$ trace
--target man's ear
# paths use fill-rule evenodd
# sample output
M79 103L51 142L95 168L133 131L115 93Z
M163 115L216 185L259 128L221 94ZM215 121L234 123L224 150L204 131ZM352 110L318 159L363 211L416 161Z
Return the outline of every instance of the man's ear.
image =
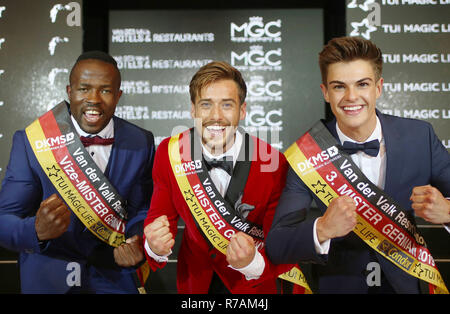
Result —
M377 99L381 96L383 87L384 80L381 76L380 78L376 84L376 99Z
M329 100L328 89L326 85L322 83L321 85L320 83L320 87L323 94L323 96L325 100L325 101L329 103Z
M240 107L240 120L244 120L246 116L246 106L247 106L246 102L245 102L241 104Z
M195 107L194 103L191 102L191 111L190 109L192 119L195 119L196 115L195 117Z

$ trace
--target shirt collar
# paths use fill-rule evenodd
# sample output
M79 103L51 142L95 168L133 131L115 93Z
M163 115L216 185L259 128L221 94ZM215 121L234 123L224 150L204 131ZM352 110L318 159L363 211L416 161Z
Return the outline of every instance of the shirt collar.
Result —
M78 134L81 136L89 137L97 135L101 137L106 139L115 137L114 136L114 122L111 118L109 122L99 133L95 134L91 134L86 132L82 130L73 116L71 114L71 118L74 126Z
M340 129L337 123L336 124L336 129L340 142L343 143L347 141L358 143L362 143L371 141L377 139L381 143L383 139L382 132L381 124L378 117L376 117L376 126L374 130L370 136L363 142L358 142L350 138L343 133Z

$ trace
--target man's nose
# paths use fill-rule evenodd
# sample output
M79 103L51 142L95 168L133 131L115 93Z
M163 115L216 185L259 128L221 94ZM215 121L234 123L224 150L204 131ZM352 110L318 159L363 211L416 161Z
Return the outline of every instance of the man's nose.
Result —
M352 101L356 101L358 98L358 94L355 88L351 86L347 88L345 95L346 100L352 102Z
M223 114L222 107L220 105L216 104L212 106L210 114L210 118L217 121L223 119Z
M95 89L91 89L87 96L87 102L93 104L97 104L101 102L101 100L100 91L99 91Z

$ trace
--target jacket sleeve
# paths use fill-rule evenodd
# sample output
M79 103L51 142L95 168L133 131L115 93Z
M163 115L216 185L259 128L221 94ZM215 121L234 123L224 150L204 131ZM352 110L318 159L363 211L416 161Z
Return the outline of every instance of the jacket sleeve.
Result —
M268 234L274 218L275 212L277 206L282 192L285 185L286 175L288 166L286 161L284 155L280 154L279 156L280 164L278 170L274 173L273 178L273 189L270 195L265 214L263 224L264 235ZM261 253L264 259L265 263L265 267L263 272L261 276L261 280L273 279L277 277L281 274L286 272L290 270L294 265L285 263L277 265L270 260L267 255L267 238L265 244L265 245Z
M35 173L30 164L30 159L35 157L27 154L32 154L31 150L26 149L28 143L24 131L19 131L14 134L12 147L8 164L0 193L0 246L4 247L10 250L17 251L39 252L39 245L35 229L35 215L37 210L42 199L42 190L39 176Z
M272 188L269 193L270 194L268 199L264 213L263 225L264 234L267 235L272 224L276 209L285 184L288 165L284 156L280 153L279 158L280 163L277 170L270 175L270 181L272 185ZM265 246L259 251L264 259L265 264L264 271L258 279L254 280L246 280L244 277L241 281L242 287L248 286L255 287L267 280L275 280L280 275L288 271L293 268L295 263L280 263L276 264L270 260L267 254L267 240L266 238Z
M434 131L431 125L427 124L429 128L431 158L430 159L432 163L431 167L432 171L431 181L431 185L436 187L443 195L445 197L450 198L450 155L447 150L437 136Z
M266 249L270 260L275 264L304 262L325 263L327 255L318 255L314 245L313 232L314 219L307 219L307 214L313 199L309 190L303 183L290 166L289 168L285 186L277 206L272 226L269 232L266 243Z
M126 237L129 238L137 234L142 236L143 232L143 222L146 216L150 203L153 191L152 169L155 155L154 140L152 133L148 132L144 135L146 135L145 155L146 157L144 162L136 179L136 183L127 199L128 210L131 217L127 224Z
M153 180L154 186L152 200L144 224L144 228L151 223L157 218L163 215L166 215L169 221L170 226L170 230L174 239L177 233L177 224L179 217L178 213L176 210L173 198L174 193L178 193L178 191L172 191L172 186L170 182L170 178L173 174L171 172L171 168L168 155L168 141L163 141L159 146L156 152L154 165L153 168ZM156 261L146 253L147 260L150 266L153 271L166 265L165 262L160 263ZM144 236L144 241L146 241L145 234Z

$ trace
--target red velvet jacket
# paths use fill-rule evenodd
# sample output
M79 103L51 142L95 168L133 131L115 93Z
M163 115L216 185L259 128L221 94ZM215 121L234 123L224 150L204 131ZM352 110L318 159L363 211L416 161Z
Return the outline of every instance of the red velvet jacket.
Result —
M184 199L178 186L169 161L168 148L169 139L165 139L159 146L156 153L153 171L154 189L150 208L145 221L145 226L149 224L159 216L166 215L170 224L170 228L174 239L177 232L177 223L180 216L185 223L184 233L178 256L177 275L177 287L179 293L208 293L213 271L217 273L227 288L233 293L277 293L276 284L276 277L280 274L289 270L293 265L274 265L268 260L263 247L260 251L265 260L265 270L258 280L246 280L245 276L229 267L224 254L209 245L202 232L197 227L194 219ZM246 219L262 226L266 236L271 226L276 206L284 186L287 169L287 163L284 156L265 142L255 137L251 137L257 148L254 152L246 185L243 193L242 202L256 207L249 214ZM147 259L153 271L162 267L166 264L159 263L147 255ZM275 163L274 172L261 172L261 165L266 167L271 163Z

